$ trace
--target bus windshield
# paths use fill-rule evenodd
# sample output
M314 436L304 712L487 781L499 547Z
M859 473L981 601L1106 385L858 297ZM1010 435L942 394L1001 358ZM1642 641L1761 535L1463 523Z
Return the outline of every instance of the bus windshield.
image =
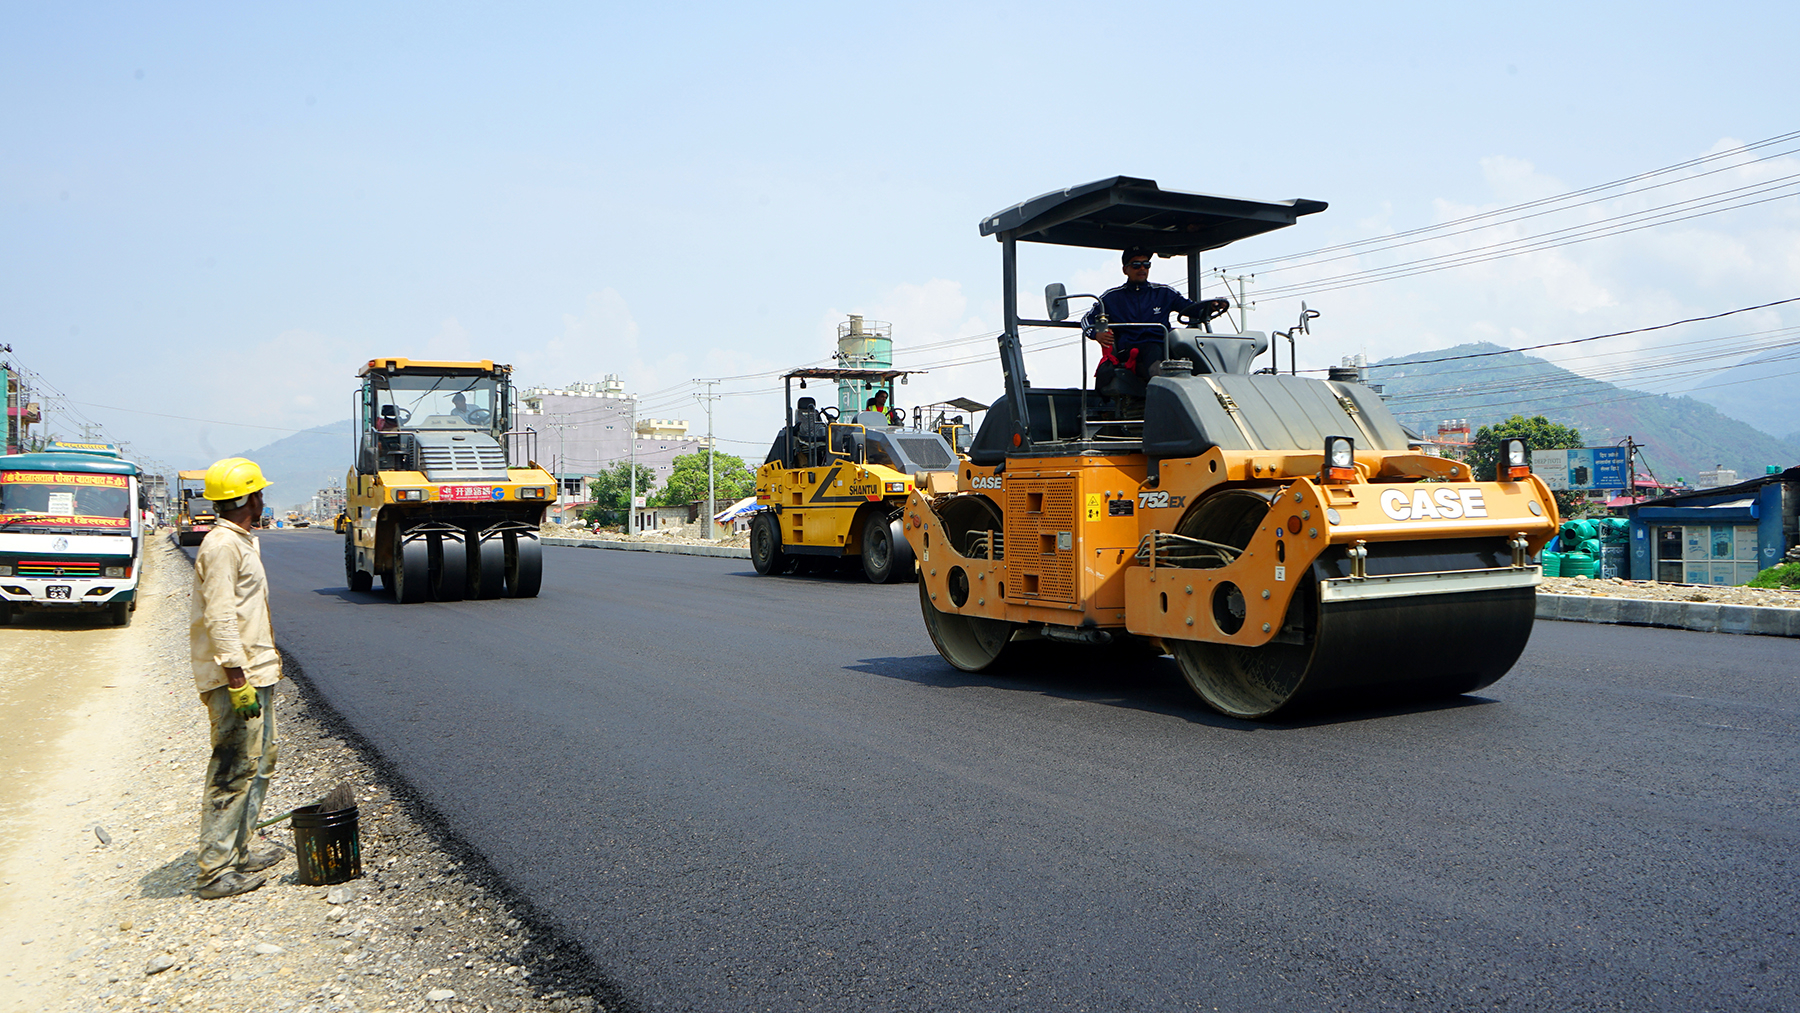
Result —
M127 478L120 475L31 471L0 471L0 526L16 530L27 530L51 528L92 530L104 532L128 532L130 528L131 497Z

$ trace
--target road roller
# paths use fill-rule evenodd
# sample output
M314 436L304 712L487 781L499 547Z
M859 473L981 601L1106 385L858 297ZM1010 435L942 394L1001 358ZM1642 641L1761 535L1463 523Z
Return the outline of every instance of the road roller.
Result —
M1541 569L1532 562L1560 521L1551 492L1531 471L1523 442L1507 443L1494 481L1476 481L1466 463L1422 453L1375 391L1360 382L1256 365L1270 338L1263 333L1216 333L1197 316L1161 325L1161 357L1144 372L1113 370L1103 387L1090 386L1084 346L1081 387L1033 387L1022 354L1020 328L1078 327L1069 306L1097 298L1048 286L1044 320L1020 317L1016 287L1019 244L1038 243L1184 258L1190 294L1200 291L1201 254L1288 225L1327 206L1316 200L1263 202L1161 189L1154 180L1116 177L1045 194L982 219L979 231L1001 244L1004 326L998 340L1005 394L992 406L957 470L917 474L901 520L919 567L923 622L940 655L960 670L988 671L1026 639L1170 654L1202 701L1227 716L1257 720L1300 709L1359 707L1389 700L1465 694L1493 684L1513 666L1530 636Z
M894 380L912 372L887 368L802 368L785 373L786 419L755 479L757 508L750 522L750 549L753 568L760 575L779 575L801 567L807 561L858 560L867 580L879 584L913 580L915 563L899 519L915 473L954 468L958 458L942 433L901 425L902 413L870 410L840 418L838 409L803 394L795 401L794 382L804 390L807 380L852 384L857 390L892 389Z
M359 368L355 460L346 477L344 562L347 586L353 591L369 591L377 574L398 603L504 597L536 597L542 580L540 526L557 481L532 459L534 432L512 433L511 367L490 361L447 361L377 358Z

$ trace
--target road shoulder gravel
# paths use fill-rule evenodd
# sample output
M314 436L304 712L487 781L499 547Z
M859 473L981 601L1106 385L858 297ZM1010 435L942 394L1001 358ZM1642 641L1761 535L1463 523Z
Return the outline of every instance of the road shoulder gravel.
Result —
M138 612L128 629L94 628L92 636L119 638L115 665L82 700L70 700L58 735L47 734L32 775L42 787L6 815L16 832L0 859L0 1010L215 1009L295 1010L590 1011L626 1008L617 988L597 976L581 952L514 899L480 858L461 845L312 693L291 659L275 695L282 754L263 814L269 817L315 801L340 782L352 785L359 807L363 876L336 887L297 884L291 834L283 823L263 834L289 851L261 889L227 900L199 901L192 891L198 796L208 752L207 727L186 656L191 567L185 555L164 539L151 539ZM14 628L5 647L17 652L37 630Z

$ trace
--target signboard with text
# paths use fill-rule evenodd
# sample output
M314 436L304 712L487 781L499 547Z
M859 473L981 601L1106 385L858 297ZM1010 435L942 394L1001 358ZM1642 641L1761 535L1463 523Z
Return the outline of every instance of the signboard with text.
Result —
M1627 469L1627 450L1623 447L1601 447L1552 450L1532 450L1530 456L1532 469L1550 489L1561 491L1615 489L1625 490L1628 484Z

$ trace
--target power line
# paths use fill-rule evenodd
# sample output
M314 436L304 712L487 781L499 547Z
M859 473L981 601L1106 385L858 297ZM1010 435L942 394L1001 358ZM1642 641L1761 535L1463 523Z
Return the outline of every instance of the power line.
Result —
M1791 297L1761 304L1649 326L1581 338L1522 347L1428 359L1419 359L1371 364L1369 368L1391 368L1399 366L1435 363L1485 357L1579 344L1605 339L1655 331L1697 322L1712 320L1796 302L1800 302L1800 297ZM1316 369L1305 372L1325 372Z
M1237 264L1226 270L1235 271L1310 257L1363 246L1368 246L1458 227L1471 223L1591 195L1662 175L1728 158L1800 138L1800 130L1789 132L1736 148L1699 157L1609 182L1502 208L1463 217L1449 222L1417 228L1390 235L1374 237L1296 253ZM1766 156L1742 164L1751 164L1790 153L1783 152L1778 155ZM1683 181L1712 173L1683 177Z

